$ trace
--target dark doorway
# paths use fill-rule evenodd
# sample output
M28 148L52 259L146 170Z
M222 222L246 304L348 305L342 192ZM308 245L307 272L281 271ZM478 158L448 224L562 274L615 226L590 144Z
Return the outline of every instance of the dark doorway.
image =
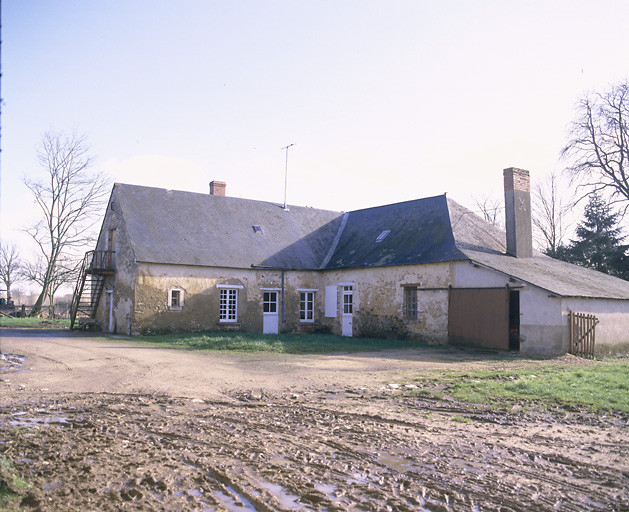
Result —
M520 298L519 291L515 290L509 290L509 350L514 351L520 351Z

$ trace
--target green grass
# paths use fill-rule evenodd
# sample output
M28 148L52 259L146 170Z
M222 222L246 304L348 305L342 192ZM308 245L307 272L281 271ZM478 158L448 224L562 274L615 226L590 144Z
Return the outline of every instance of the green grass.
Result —
M13 469L9 460L4 457L0 457L0 510L17 510L21 499L21 495L28 489L29 484L18 476Z
M389 349L414 348L428 345L402 340L389 340L365 338L351 338L327 334L310 334L294 335L290 334L268 335L262 335L255 333L228 333L191 333L133 337L129 340L134 342L138 341L160 346L180 347L189 349L252 352L265 352L295 354L314 354L348 352L358 352L377 351Z
M70 325L70 319L54 319L32 318L28 317L24 318L19 318L0 316L0 327L19 328L59 329L69 329Z
M542 366L532 369L520 369L496 371L478 371L463 373L448 373L437 379L415 379L422 388L419 394L437 396L447 394L461 402L488 404L495 408L507 407L516 403L525 405L559 406L564 408L585 407L594 410L612 410L629 413L629 363L611 363L582 366Z

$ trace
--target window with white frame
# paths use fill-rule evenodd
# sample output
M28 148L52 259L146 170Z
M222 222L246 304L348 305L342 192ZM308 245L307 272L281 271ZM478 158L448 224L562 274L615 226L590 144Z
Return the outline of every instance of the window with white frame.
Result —
M220 288L219 320L222 322L237 322L238 289L232 288Z
M343 315L349 315L353 314L353 286L347 285L342 287L343 307Z
M300 322L314 322L314 303L315 291L300 291Z
M417 292L417 287L404 287L404 318L411 320L416 320L418 315Z
M263 291L263 313L272 314L277 313L278 297L278 291Z
M168 308L172 310L178 310L183 307L184 291L179 288L173 288L168 290Z

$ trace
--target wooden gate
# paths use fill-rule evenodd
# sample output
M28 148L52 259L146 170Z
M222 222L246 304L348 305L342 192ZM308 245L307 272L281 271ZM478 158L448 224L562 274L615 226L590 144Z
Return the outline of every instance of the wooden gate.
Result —
M594 356L595 338L595 328L599 321L597 317L591 314L577 313L570 311L568 315L570 330L570 353L580 357L592 358Z

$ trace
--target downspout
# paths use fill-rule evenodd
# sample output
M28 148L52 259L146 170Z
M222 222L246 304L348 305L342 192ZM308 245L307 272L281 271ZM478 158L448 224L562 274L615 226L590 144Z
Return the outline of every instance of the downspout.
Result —
M285 296L285 270L281 270L281 286L282 308L282 323L286 323L286 317Z

